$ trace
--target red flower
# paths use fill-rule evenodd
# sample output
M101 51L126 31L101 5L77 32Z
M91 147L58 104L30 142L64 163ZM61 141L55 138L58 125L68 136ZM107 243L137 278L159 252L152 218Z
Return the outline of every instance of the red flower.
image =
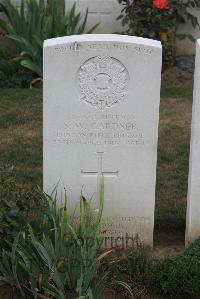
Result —
M155 8L162 9L167 9L168 7L168 0L153 0L153 5Z

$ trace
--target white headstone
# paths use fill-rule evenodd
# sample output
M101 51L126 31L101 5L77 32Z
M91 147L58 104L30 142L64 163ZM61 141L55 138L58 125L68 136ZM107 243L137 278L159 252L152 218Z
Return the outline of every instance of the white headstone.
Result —
M44 190L50 192L59 180L61 189L65 187L69 196L70 201L77 204L82 186L84 186L84 195L90 198L94 193L94 198L98 199L102 174L105 179L105 204L102 225L102 230L107 241L112 237L116 245L128 240L119 238L134 237L137 233L143 242L149 245L153 245L154 212L159 112L162 51L160 42L141 38L116 35L83 35L52 39L45 41L44 46Z
M188 202L187 206L186 229L186 244L191 243L200 236L200 39L198 39L196 47L196 59L195 74L194 87L193 102L192 125L191 137L190 152L190 164L188 184Z

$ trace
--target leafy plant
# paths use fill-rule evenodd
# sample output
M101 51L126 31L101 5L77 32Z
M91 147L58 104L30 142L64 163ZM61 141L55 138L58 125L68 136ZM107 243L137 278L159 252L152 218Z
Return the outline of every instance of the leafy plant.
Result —
M46 205L46 211L44 217L44 221L50 225L48 232L44 232L41 238L36 236L33 228L29 225L29 233L18 233L13 244L10 244L10 250L3 250L0 266L1 275L0 280L18 290L22 296L27 292L35 298L46 296L45 298L55 298L64 299L67 295L75 298L100 298L106 284L108 272L100 271L104 257L111 252L98 253L101 245L101 239L98 235L98 231L103 209L104 195L104 188L102 184L99 209L98 214L94 216L92 210L92 199L88 201L81 194L80 201L80 209L79 214L75 213L71 218L69 215L67 205L67 199L65 196L65 203L64 207L60 209L57 203L57 193L55 189L51 196L45 195Z
M93 202L92 197L88 202L81 193L79 210L75 209L73 214L69 214L66 194L65 197L65 204L61 209L57 203L57 192L55 188L51 195L43 194L43 203L45 207L42 221L45 225L47 229L43 231L43 235L38 235L36 230L30 225L28 225L28 231L20 232L15 236L14 242L7 242L9 248L3 248L0 263L0 282L6 286L10 286L21 297L26 295L30 298L52 298L63 299L68 298L91 299L100 299L107 284L109 270L103 259L111 253L111 250L104 252L100 251L102 240L98 233L103 211L104 201L104 182L102 180L98 213L94 215L93 210ZM122 281L115 281L110 284L123 288L130 297L133 298L133 294L129 285Z
M200 295L200 243L198 239L186 249L183 254L173 257L169 257L162 261L152 261L148 262L146 266L145 273L146 278L150 285L154 288L160 293L173 296L173 298L177 298L179 296L184 297L182 296L188 297Z
M174 51L176 44L176 38L183 39L187 37L193 41L193 37L190 35L182 34L178 34L179 24L187 20L191 23L193 27L199 26L198 19L190 11L190 9L196 7L200 7L200 1L198 0L181 1L173 0L118 0L123 6L122 13L117 19L122 20L122 24L125 28L125 34L132 35L161 40L164 48L164 60L165 64L169 64L173 62L174 56Z
M197 239L196 241L191 244L191 245L187 247L184 253L186 255L190 256L194 256L200 258L200 239Z
M15 61L14 60L12 56L7 53L0 51L0 88L5 88L22 87L26 87L28 86L28 82L27 75L24 71L22 67Z
M191 296L189 297L199 295L200 291L200 261L198 257L192 256L188 256L182 255L184 256L170 257L161 262L155 261L148 264L146 271L146 276L149 283L160 292L164 294L173 296L173 298L177 298L179 296Z
M0 25L5 31L10 39L12 39L20 53L18 59L23 67L27 68L32 71L40 77L42 77L43 71L42 67L43 61L42 54L43 56L43 41L50 38L77 34L81 34L85 31L88 14L88 9L85 14L82 20L81 14L76 12L76 5L74 4L72 8L65 14L63 7L55 0L21 0L20 9L16 8L11 2L11 0L3 0L2 9L7 16L7 20L0 19ZM86 33L92 33L99 24L97 24Z

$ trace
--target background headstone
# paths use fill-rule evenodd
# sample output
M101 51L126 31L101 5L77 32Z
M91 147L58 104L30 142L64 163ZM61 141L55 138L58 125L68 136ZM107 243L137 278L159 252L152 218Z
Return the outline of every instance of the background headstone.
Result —
M194 85L193 104L192 123L191 141L190 150L190 166L188 184L188 199L187 210L186 233L186 243L190 243L199 237L200 237L200 39L197 41L196 52L195 76Z
M121 14L122 6L123 5L119 4L118 0L78 0L77 2L76 0L76 5L77 11L82 13L83 15L86 11L88 7L88 20L86 29L93 27L96 23L100 23L98 27L95 31L95 33L116 33L116 32L120 33L125 29L123 29L121 24L121 20L117 20L117 17ZM74 4L74 1L72 0L65 0L65 8L67 12Z
M70 200L74 205L78 202L82 186L84 185L84 195L89 198L94 195L98 203L101 177L103 173L105 179L105 202L102 229L106 238L112 237L115 243L125 242L125 236L134 237L137 233L147 245L153 245L153 239L157 149L162 51L160 42L141 38L115 35L81 35L54 39L45 41L44 46L44 190L50 193L58 181L60 189L66 188Z

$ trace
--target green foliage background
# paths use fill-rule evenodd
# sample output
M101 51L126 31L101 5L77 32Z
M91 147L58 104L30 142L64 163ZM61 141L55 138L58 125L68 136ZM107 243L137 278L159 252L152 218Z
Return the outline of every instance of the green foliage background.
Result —
M36 76L42 77L43 73L43 41L51 38L77 34L81 34L85 31L87 20L88 10L82 18L81 14L76 12L76 5L74 5L66 14L63 5L59 5L58 0L22 0L20 4L20 9L17 9L14 4L12 4L11 0L4 0L1 6L3 11L7 15L7 20L0 19L0 25L5 31L8 37L13 40L20 54L18 58L21 65L38 75ZM92 33L98 25L97 23L96 25L87 31L87 33Z
M187 21L194 27L199 26L197 17L193 15L190 11L191 8L200 7L200 1L198 0L181 1L173 0L168 0L168 7L165 9L159 9L153 6L153 0L119 0L119 3L122 4L122 13L118 18L122 23L125 29L124 33L130 35L137 36L159 40L161 40L164 48L164 63L170 62L170 59L173 60L175 52L174 50L176 45L176 38L183 39L187 37L192 41L194 41L194 39L191 35L187 34L178 34L177 30L180 24Z

